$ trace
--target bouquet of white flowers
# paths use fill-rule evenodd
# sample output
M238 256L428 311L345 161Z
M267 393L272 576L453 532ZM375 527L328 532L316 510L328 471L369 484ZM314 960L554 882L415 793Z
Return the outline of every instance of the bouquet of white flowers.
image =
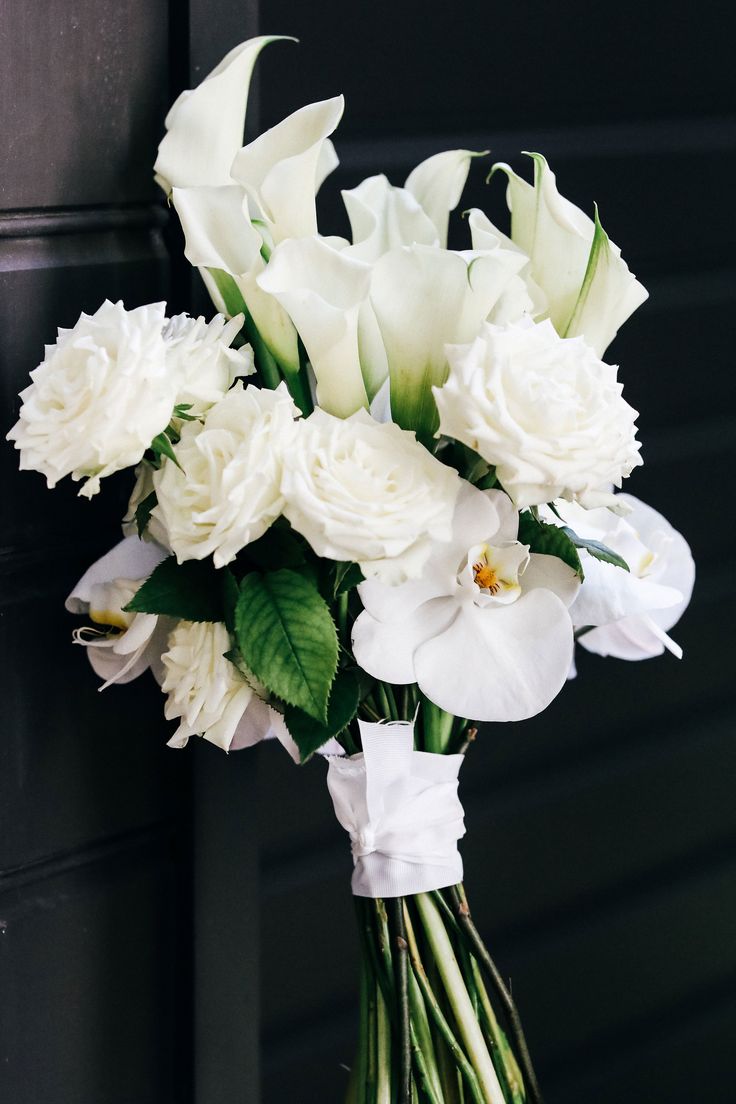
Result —
M376 175L343 194L353 240L319 234L314 195L338 161L330 138L344 110L341 97L305 106L241 149L248 89L255 58L270 38L237 46L196 89L182 93L167 117L155 171L184 228L187 258L199 270L218 311L213 320L167 315L163 303L131 308L108 302L57 337L23 393L19 420L10 432L24 467L44 473L50 488L68 474L92 497L110 473L133 466L136 478L121 542L86 572L66 604L90 623L73 634L106 684L130 681L150 667L164 694L175 748L197 734L229 752L275 736L299 763L321 753L337 817L350 836L362 954L360 1039L347 1097L355 1104L541 1101L514 1002L470 919L457 844L464 831L457 776L480 723L519 720L543 711L574 672L573 645L632 660L680 650L668 635L689 600L695 573L687 544L655 510L616 490L640 460L634 411L624 399L616 368L602 359L617 329L647 296L600 225L560 195L544 157L532 153L532 184L501 163L490 170L505 177L512 224L508 236L477 209L467 212L468 247L447 248L448 216L458 206L474 151L445 151L417 165L401 188Z

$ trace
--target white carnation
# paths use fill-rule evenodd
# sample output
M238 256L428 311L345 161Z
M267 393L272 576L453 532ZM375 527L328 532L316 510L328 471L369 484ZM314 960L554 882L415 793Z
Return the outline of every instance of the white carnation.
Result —
M260 537L282 512L281 480L283 456L294 436L294 419L299 415L284 383L273 391L238 382L207 414L203 422L185 422L175 451L179 467L167 458L152 478L158 501L151 517L163 525L168 543L180 562L213 556L217 568L231 562L242 548Z
M167 364L163 334L165 303L142 306L126 312L122 303L105 302L93 316L82 314L72 330L59 330L56 344L46 347L44 361L31 373L32 383L20 394L23 401L18 422L7 435L21 452L20 467L44 473L50 488L69 473L76 480L87 479L79 493L90 497L98 492L101 478L121 469L138 463L154 438L168 425L176 399L178 381Z
M475 449L488 462L495 465L500 482L519 508L551 501L560 497L583 500L605 484L619 485L641 461L634 422L637 414L622 397L623 385L617 381L617 368L602 362L582 338L560 339L549 320L537 324L524 319L502 326L485 324L473 344L449 347L450 375L443 387L433 389L440 415L440 432Z
M262 697L265 692L254 680L250 680L224 656L232 647L225 624L180 621L169 635L167 649L161 658L165 673L161 689L168 695L164 713L168 720L180 719L179 726L169 742L170 746L183 747L191 736L199 735L227 751L235 746L243 746L239 738L241 728L251 729L254 723L262 738L266 736L270 725L270 712Z
M434 458L411 434L392 423L379 424L363 409L342 420L318 409L300 425L296 439L285 460L282 486L285 502L283 513L319 555L336 560L357 562L366 577L375 576L388 583L399 583L420 574L434 542L448 540L452 531L452 517L460 483L457 473Z
M170 369L178 376L176 404L189 404L191 416L201 414L225 395L237 377L253 375L255 369L251 347L247 344L238 350L230 347L243 324L243 315L238 315L229 321L217 314L208 324L203 317L192 318L185 314L173 316L168 322L163 332Z

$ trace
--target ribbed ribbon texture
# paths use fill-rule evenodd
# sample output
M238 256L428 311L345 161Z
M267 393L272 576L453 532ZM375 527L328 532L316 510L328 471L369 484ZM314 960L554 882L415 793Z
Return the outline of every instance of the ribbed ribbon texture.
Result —
M415 751L412 722L371 723L359 721L363 752L352 756L329 757L327 782L338 820L350 835L354 864L352 891L355 896L388 898L411 895L456 884L462 880L463 866L456 842L465 834L463 809L458 797L458 773L464 757Z

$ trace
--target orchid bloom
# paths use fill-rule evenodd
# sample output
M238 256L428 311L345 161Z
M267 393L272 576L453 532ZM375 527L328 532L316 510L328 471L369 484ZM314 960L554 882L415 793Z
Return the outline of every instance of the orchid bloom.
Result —
M123 607L129 603L143 582L168 555L167 551L153 541L144 542L137 537L128 536L93 564L80 579L66 600L65 606L70 613L89 616L95 627L76 629L73 642L86 646L90 663L98 676L104 680L102 690L115 683L126 683L136 678L150 666L157 672L170 624L169 619L147 614L126 612Z
M568 609L579 589L577 574L555 557L535 554L518 541L518 515L508 497L501 490L481 491L465 482L457 499L450 542L436 543L421 577L398 586L387 586L370 579L358 588L364 607L352 630L355 660L372 676L393 684L416 683L427 698L447 712L479 721L507 721L528 718L544 709L564 685L573 655L573 631Z

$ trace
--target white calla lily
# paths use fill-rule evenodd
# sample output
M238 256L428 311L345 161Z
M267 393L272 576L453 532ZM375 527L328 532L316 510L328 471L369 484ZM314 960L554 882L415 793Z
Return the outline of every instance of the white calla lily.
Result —
M550 319L561 336L583 336L601 357L621 325L648 298L648 293L629 270L618 246L612 243L601 227L597 213L594 221L557 191L556 177L540 154L530 154L534 162L534 184L530 185L507 165L499 162L492 170L505 172L508 180L507 200L512 216L512 241L530 257L531 275L547 296Z
M360 666L374 677L395 684L415 683L430 700L449 713L479 721L521 720L544 710L565 683L573 653L573 630L567 607L575 598L579 585L575 572L554 557L531 554L518 540L518 516L506 494L499 491L482 492L465 482L456 503L451 541L435 545L421 577L391 588L371 579L359 586L364 609L353 627L353 652Z
M157 182L168 195L174 187L226 184L230 182L230 170L233 158L242 145L250 81L257 57L264 46L286 36L260 36L240 44L230 51L195 89L183 91L172 106L165 120L166 133L160 144L154 168Z
M259 287L276 299L289 314L303 341L316 377L316 397L321 408L338 417L346 417L362 407L368 407L368 397L361 370L358 341L358 326L360 309L367 296L370 279L370 267L342 252L338 252L317 237L286 240L276 247L265 270L258 279Z
M416 199L435 227L439 243L442 248L446 247L450 212L457 207L464 189L472 158L486 155L488 151L476 152L462 149L441 152L425 160L415 167L406 180L405 187Z
M509 269L508 285L489 315L488 321L498 324L519 320L524 314L534 318L541 317L547 310L547 297L531 276L529 258L505 235L495 227L481 209L475 208L468 211L468 222L471 232L472 249L476 251L492 252L499 262Z
M329 135L336 129L344 110L344 98L338 97L304 106L241 149L234 158L231 169L232 178L242 185L251 200L251 212L264 220L274 243L293 237L307 237L317 234L315 196L328 171L336 166L336 158L331 143L327 145Z
M353 258L372 263L392 248L414 244L439 245L439 235L436 227L415 196L406 189L392 186L383 174L364 179L356 188L341 193L350 222L353 242L348 251Z
M229 316L248 309L260 335L275 359L289 370L298 371L299 362L296 330L282 306L259 286L258 278L267 265L260 252L264 241L247 214L247 196L239 184L217 187L174 188L171 199L179 216L185 237L185 255L192 265L198 268L218 310Z
M438 416L431 388L444 384L449 370L445 345L471 341L508 284L509 272L491 253L458 253L421 244L389 251L375 263L371 280L370 299L384 343L390 375L391 409L394 420L405 429L413 429L425 440L431 437L438 425Z

